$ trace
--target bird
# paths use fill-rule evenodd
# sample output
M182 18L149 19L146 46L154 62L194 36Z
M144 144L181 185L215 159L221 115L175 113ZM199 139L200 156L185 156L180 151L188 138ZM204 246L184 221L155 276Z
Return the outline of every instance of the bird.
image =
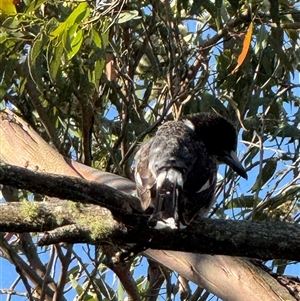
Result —
M238 174L247 180L247 173L236 155L237 143L237 133L232 123L227 119L216 113L199 113L185 116L177 121L168 121L160 126L154 136L142 144L135 156L135 180L137 188L137 194L145 211L151 215L148 221L149 226L157 229L166 228L176 229L188 226L198 216L205 217L216 200L214 196L217 176L217 165L224 163L228 165Z

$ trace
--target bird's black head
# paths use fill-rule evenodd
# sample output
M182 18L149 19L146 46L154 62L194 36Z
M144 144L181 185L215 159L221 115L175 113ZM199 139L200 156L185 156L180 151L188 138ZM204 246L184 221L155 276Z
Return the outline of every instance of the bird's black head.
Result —
M237 143L237 134L235 129L233 125L230 121L223 117L219 115L212 113L198 113L200 114L184 116L183 120L186 125L193 129L200 138L205 145L209 153L215 157L219 161L227 164L235 171L241 176L247 179L247 175L245 170L239 161L236 155Z

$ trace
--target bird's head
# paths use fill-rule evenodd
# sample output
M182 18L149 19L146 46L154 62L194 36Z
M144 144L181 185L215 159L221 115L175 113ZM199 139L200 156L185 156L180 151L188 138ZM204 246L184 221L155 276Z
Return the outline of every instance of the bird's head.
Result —
M235 129L233 125L230 121L223 117L219 115L212 113L200 113L200 114L185 116L183 120L185 124L194 130L206 147L209 153L215 157L218 163L224 163L228 165L243 178L248 179L247 174L244 168L238 159L236 154L237 144L237 134Z

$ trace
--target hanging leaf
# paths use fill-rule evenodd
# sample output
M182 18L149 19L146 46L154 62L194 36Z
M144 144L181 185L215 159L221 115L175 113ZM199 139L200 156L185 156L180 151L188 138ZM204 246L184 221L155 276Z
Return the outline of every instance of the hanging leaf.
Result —
M43 79L45 72L44 68L43 67L45 58L43 54L45 43L46 45L48 41L48 37L44 34L40 33L36 38L33 43L28 56L28 66L31 77L39 89L43 89L44 84Z
M13 15L18 13L17 12L16 8L14 4L14 1L10 0L1 0L0 3L0 11L5 14L9 15Z
M69 24L70 24L70 26L76 23L78 24L79 23L86 19L89 16L90 10L87 2L81 2L68 17L65 22Z
M35 40L31 48L30 53L29 52L31 62L35 62L35 61L42 51L43 49L43 34L39 34Z
M251 189L253 193L254 192L258 190L266 184L272 177L276 170L277 166L277 160L274 158L270 158L266 163L262 169L262 172L261 177L258 176L256 181Z
M0 111L1 111L5 110L6 106L6 104L4 100L0 101ZM2 91L4 90L0 88L0 96L3 97L2 95L4 94L2 93L7 91Z
M253 22L250 23L250 24L247 32L244 39L242 51L238 58L238 63L234 70L230 73L232 74L235 73L238 69L243 63L248 53L248 49L249 50L252 37L253 29Z
M254 49L254 53L256 54L261 50L266 48L268 39L269 33L266 29L266 27L262 24L257 34L256 44Z
M60 24L59 25L55 30L53 30L50 34L50 36L52 40L58 37L65 31L66 27L66 23L64 22Z
M70 50L69 50L67 55L69 60L78 52L82 44L83 40L83 30L81 29L74 34L71 42L69 46L70 46Z
M60 23L58 27L50 33L51 38L54 39L62 35L68 29L76 24L78 24L87 18L90 12L90 10L87 3L85 2L81 2L68 17L65 21L65 22Z
M84 289L82 287L77 281L71 273L69 276L71 283L72 287L76 290L77 294L80 295L84 293Z
M257 204L262 200L256 198L252 195L241 195L240 197L234 198L227 203L226 202L225 209L241 208L253 208L254 204L258 205Z
M254 158L258 153L259 152L259 148L255 147L253 147L249 152L245 160L244 161L245 166L249 165L251 162L252 164L252 162Z
M99 86L100 80L102 76L105 65L105 61L104 59L100 59L96 61L94 65L94 70L90 71L89 70L88 77L89 81L94 84L97 88L98 90Z
M95 44L98 48L101 48L102 46L102 41L100 36L97 31L93 28L92 31L92 39Z
M235 111L241 126L246 132L247 130L244 125L241 117L241 114L236 102L234 102L232 98L228 97L230 98L227 98L228 101L234 109Z
M137 10L133 10L131 11L124 11L120 13L117 23L120 24L127 22L134 19L138 19L142 17L137 14L139 14Z
M203 112L208 112L212 110L213 109L217 111L218 113L222 114L226 114L226 108L218 98L206 92L201 95L200 106L200 111Z
M63 50L63 45L64 44L60 43L57 45L53 46L52 43L49 45L47 59L49 74L52 82L55 82L58 72L61 66L62 61L61 61L64 49Z
M31 2L28 7L27 6L26 12L29 13L37 9L45 2L47 1L45 0L34 0L36 1L31 1Z

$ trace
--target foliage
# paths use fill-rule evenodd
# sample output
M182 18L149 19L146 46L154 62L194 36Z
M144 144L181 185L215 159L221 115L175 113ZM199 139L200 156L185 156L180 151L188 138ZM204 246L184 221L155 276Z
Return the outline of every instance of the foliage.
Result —
M181 115L202 111L215 110L233 121L240 133L239 152L248 171L250 181L238 180L230 170L220 169L221 176L216 194L218 201L212 213L215 217L239 219L271 219L299 223L299 140L300 136L299 85L299 24L300 9L296 0L273 1L182 1L68 1L24 0L17 3L15 11L11 0L1 3L0 64L0 108L7 106L30 124L47 142L55 147L61 154L99 169L119 174L132 179L132 166L133 156L140 142L149 137L165 119L178 119ZM121 284L108 273L106 256L101 254L97 261L89 246L79 247L56 245L39 254L37 249L30 250L38 260L46 261L53 271L55 281L59 281L58 270L60 266L67 274L63 288L66 300L70 289L77 294L79 300L122 300L126 295ZM22 245L36 243L36 236L14 235L10 240L2 235L1 256L7 258L5 248L22 254L30 263L30 254ZM178 290L177 278L164 271L166 288L161 294L170 301ZM145 276L133 275L139 291L145 293L149 284ZM289 262L272 261L271 266L283 274ZM20 200L38 200L39 196L17 192L15 196ZM208 294L197 289L193 293L204 296L201 300L209 300ZM31 285L20 276L29 295ZM132 264L132 269L141 264L140 258L136 258Z

